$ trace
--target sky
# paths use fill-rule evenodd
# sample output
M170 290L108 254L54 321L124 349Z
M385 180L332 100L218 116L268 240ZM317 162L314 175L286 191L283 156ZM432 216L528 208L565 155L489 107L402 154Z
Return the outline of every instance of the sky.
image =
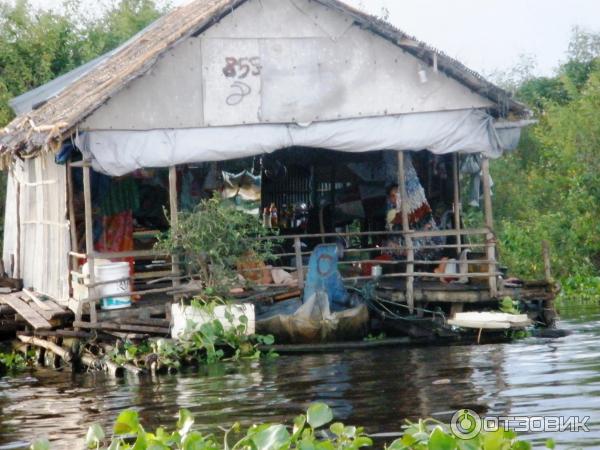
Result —
M537 62L536 75L551 75L556 67L564 60L573 27L578 26L592 32L600 32L600 0L344 0L349 4L360 7L373 14L379 14L384 6L390 11L389 21L402 30L458 59L469 67L484 74L507 71L518 63L522 55L533 56ZM62 0L33 0L34 5L59 6ZM173 5L185 4L190 0L170 0ZM89 2L92 7L98 0L84 0Z

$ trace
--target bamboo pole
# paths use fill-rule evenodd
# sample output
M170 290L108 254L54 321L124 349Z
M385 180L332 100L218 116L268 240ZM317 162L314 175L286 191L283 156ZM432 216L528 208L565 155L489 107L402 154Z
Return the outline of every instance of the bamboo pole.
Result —
M171 232L176 233L178 222L178 205L177 182L177 171L175 166L171 166L169 169L169 193L170 215ZM172 263L171 267L172 275L175 277L180 273L179 258L175 255L171 255L171 259ZM172 281L173 287L177 287L179 284L179 280L175 278Z
M94 253L93 226L92 198L91 183L91 168L86 164L83 168L84 205L85 217L86 258L87 260L90 284L95 285ZM96 310L96 302L88 299L87 301L89 305L90 313L90 321L94 323L97 321ZM80 321L82 313L83 306L81 303L77 310L76 320ZM88 293L89 297L93 297L93 292L91 289Z
M124 363L122 367L129 372L135 375L139 375L143 373L144 373L144 369L138 367L133 364L129 363Z
M377 236L383 236L404 235L408 233L401 231L370 231L368 232L347 232L325 233L287 235L283 236L279 235L272 235L252 238L256 240L287 240L297 238L308 239L326 237L332 237ZM452 236L456 234L457 230L418 230L420 231L410 230L407 232L413 237L427 237L448 236ZM468 229L461 229L459 234L468 236L469 235L486 234L490 230L486 227L482 228Z
M402 227L404 234L405 244L407 248L407 261L413 261L414 259L414 251L410 234L410 227L408 215L408 208L405 173L404 152L400 151L398 153L398 181L401 204ZM414 270L414 264L410 262L406 265L407 282L406 283L406 298L410 313L414 314L414 278L413 274Z
M121 377L123 376L125 372L125 368L116 364L108 359L103 359L102 364L103 368L112 376L117 377Z
M81 363L87 367L92 370L96 370L100 368L101 366L100 361L93 356L85 354L80 356L80 359Z
M45 340L30 336L18 335L17 337L21 342L43 348L49 351L62 358L67 364L71 363L72 359L71 353L60 346L54 343Z
M459 157L458 153L453 153L453 201L454 223L454 228L456 232L457 257L459 257L462 251L461 244L462 239L460 231L461 227L461 215L460 192L459 165Z
M491 188L489 164L489 159L486 157L482 157L482 168L484 203L485 224L489 231L486 236L487 254L487 259L494 262L488 265L490 275L489 280L490 296L495 299L498 295L497 286L497 278L495 238L493 231L493 217L491 193Z

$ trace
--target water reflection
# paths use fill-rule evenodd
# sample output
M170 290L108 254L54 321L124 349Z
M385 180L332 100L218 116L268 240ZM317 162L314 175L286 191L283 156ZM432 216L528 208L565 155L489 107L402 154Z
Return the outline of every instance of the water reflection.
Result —
M213 431L238 421L247 425L258 420L287 420L305 409L313 401L324 401L331 405L340 420L365 426L370 433L399 431L404 420L432 416L445 421L459 408L468 407L482 414L590 415L591 433L553 435L559 443L591 448L600 448L600 349L597 344L600 333L600 315L597 309L583 316L563 312L563 327L574 330L573 336L552 340L532 338L510 345L402 348L364 352L283 357L270 361L214 365L199 372L143 379L132 377L120 380L110 379L101 374L70 375L66 373L41 371L29 376L0 379L0 445L19 446L34 437L49 436L57 448L78 447L87 426L95 421L109 427L119 411L131 407L137 408L148 427L174 422L179 408L186 407L196 415L198 429ZM543 436L531 435L532 440L539 443Z

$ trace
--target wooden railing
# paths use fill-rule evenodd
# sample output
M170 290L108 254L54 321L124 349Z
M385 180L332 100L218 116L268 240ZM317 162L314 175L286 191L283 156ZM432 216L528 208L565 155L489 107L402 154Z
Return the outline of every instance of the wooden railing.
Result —
M277 245L293 249L293 251L282 250L274 253L273 267L296 272L300 289L304 288L307 259L313 252L302 249L303 241L310 240L328 241L332 242L339 238L395 239L413 243L412 248L405 245L396 245L392 246L378 245L345 249L345 255L366 254L364 258L339 260L339 266L353 265L359 267L365 264L387 267L385 273L379 276L367 275L356 275L343 277L345 282L356 282L377 279L405 279L405 295L409 309L414 310L414 280L419 277L442 279L465 277L472 279L487 279L491 297L496 298L496 279L499 274L495 254L495 240L491 231L487 227L478 229L417 231L348 232L270 236L256 238L262 240L278 240ZM161 265L151 264L157 269L136 273L120 280L100 281L81 272L72 270L71 275L74 297L79 303L80 313L84 304L95 305L102 297L96 290L101 286L121 281L128 281L136 283L135 288L121 294L125 296L130 295L143 296L153 294L173 295L178 292L175 286L185 277L180 274L180 262L153 250L142 250L138 251L101 253L95 252L90 255L70 251L70 256L74 258L85 258L89 261L100 259L120 259L131 258L139 262L157 259L165 260ZM434 273L434 269L446 260L436 258L435 260L415 258L415 250L449 250L456 251L455 261L460 265L459 252L466 249L477 250L487 258L467 259L461 262L469 267L486 265L487 271L469 271L463 274ZM414 245L419 239L455 237L456 243L449 243ZM393 260L382 260L374 258L386 252L394 252ZM96 309L90 306L90 321L96 322ZM263 271L265 268L248 268L243 271ZM259 284L260 287L282 287L274 284ZM479 238L479 242L471 242L473 238Z
M89 304L90 321L94 323L97 319L95 307L91 307L103 298L98 292L98 288L110 284L126 281L130 283L130 290L119 294L123 296L143 296L153 294L166 294L173 290L173 279L181 274L173 271L174 264L169 255L151 250L141 250L125 252L96 252L87 255L82 253L70 252L69 256L81 260L85 259L88 263L88 272L83 274L83 265L77 270L70 270L71 285L73 290L73 298L77 303L76 308L76 314L80 316L83 312L84 305ZM148 270L140 271L121 279L114 279L107 281L99 281L96 277L90 276L89 269L95 265L89 263L100 259L109 260L130 260L139 263L155 260L162 260L166 262L159 264L147 264Z
M496 280L499 275L496 253L496 242L493 232L488 228L416 231L349 232L272 236L259 238L286 241L292 240L294 252L281 252L275 254L275 260L284 261L288 258L293 258L293 264L273 266L289 270L296 269L300 289L304 287L304 272L307 267L304 263L304 258L310 255L312 251L302 251L302 241L311 239L332 240L338 238L350 238L354 237L371 238L377 237L384 238L401 237L404 245L390 247L378 246L345 249L344 254L361 253L368 253L370 257L363 259L341 260L339 265L359 265L368 264L392 267L405 265L405 269L386 273L378 277L372 275L344 277L344 281L370 280L376 278L391 279L395 278L406 279L406 297L409 308L414 310L414 282L417 277L444 279L461 277L487 279L491 298L497 298ZM456 250L455 260L458 266L460 251L467 249L478 249L486 254L485 259L467 259L461 262L469 267L483 265L487 267L486 272L474 272L459 274L434 273L434 268L447 261L442 259L430 260L415 258L415 251L426 250L445 250L447 249ZM438 244L414 245L419 239L455 237L456 244ZM373 253L395 252L394 259L390 261L374 259ZM432 270L416 270L414 266L432 266ZM482 237L481 242L470 242L473 237Z

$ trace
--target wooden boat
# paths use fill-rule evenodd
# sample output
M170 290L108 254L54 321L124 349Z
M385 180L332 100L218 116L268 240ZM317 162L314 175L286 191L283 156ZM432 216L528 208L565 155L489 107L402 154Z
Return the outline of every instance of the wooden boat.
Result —
M257 316L256 327L257 332L261 334L273 334L277 343L290 343L297 344L342 341L356 339L361 339L368 333L369 323L369 313L366 304L362 302L348 308L337 311L331 311L328 298L324 293L315 293L305 303L301 303L299 299L283 302L283 304L273 306Z

